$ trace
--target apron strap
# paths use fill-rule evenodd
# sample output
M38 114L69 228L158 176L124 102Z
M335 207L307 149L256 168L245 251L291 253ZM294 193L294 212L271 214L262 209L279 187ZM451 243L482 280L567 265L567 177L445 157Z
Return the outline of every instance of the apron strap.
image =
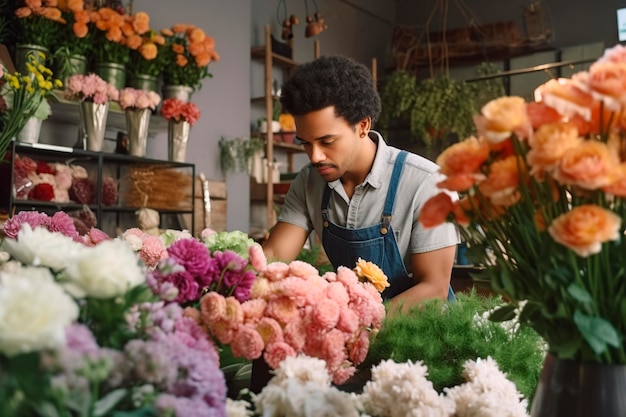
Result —
M329 200L331 193L331 189L328 183L326 187L325 187L322 199L321 208L323 223L323 227L328 227L329 221L329 212L328 208Z
M395 162L386 198L382 216L382 222L381 233L386 234L389 229L398 186L403 169L405 160L408 154L406 151L401 151L398 155Z

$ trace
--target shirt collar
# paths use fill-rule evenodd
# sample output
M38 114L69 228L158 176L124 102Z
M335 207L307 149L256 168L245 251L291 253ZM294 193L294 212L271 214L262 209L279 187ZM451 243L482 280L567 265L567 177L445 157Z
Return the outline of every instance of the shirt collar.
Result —
M381 186L383 179L383 175L386 171L388 162L390 157L390 149L378 131L370 130L368 135L371 140L377 144L377 149L373 165L370 172L364 182L369 183L372 187L377 188ZM338 179L327 184L333 190L341 184L341 179Z

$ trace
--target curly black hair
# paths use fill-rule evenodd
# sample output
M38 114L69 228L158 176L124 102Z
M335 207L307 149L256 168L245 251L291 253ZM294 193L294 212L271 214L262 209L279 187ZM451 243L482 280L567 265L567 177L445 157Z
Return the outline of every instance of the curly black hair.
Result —
M297 67L292 75L283 86L280 100L284 109L293 115L302 115L334 105L336 115L345 119L349 124L354 125L369 115L374 123L377 120L381 110L380 98L368 68L352 59L344 56L323 56L313 61Z

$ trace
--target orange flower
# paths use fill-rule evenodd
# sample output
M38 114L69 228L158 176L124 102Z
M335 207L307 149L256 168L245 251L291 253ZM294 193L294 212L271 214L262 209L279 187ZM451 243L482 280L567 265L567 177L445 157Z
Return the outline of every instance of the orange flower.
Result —
M591 94L580 89L571 79L560 78L558 79L553 79L538 87L535 91L535 99L542 102L558 111L561 115L568 116L572 116L579 113L585 120L591 119L591 113L590 109L593 101ZM579 74L579 79L584 78L584 74Z
M545 171L551 172L567 150L579 145L583 139L578 136L578 132L575 125L567 123L552 123L542 125L529 140L529 144L531 148L527 155L527 162L531 168L530 174L542 178Z
M176 56L176 65L180 67L185 67L188 63L188 59L183 55L180 54Z
M448 193L442 191L438 194L428 200L423 206L419 215L419 221L424 228L430 228L438 226L445 222L449 213L452 212L454 205L452 199Z
M190 42L191 43L203 43L206 37L205 33L202 29L198 28L194 28L188 32L188 38Z
M526 108L527 114L533 128L535 129L545 124L559 122L563 117L554 109L541 102L530 102L532 103L527 103Z
M613 196L622 198L626 198L626 163L622 163L614 169L610 175L611 179L610 183L602 188L603 191Z
M478 132L486 138L490 142L496 144L508 138L515 131L520 138L525 137L530 125L524 99L520 97L511 96L498 98L489 102L481 108L481 116L477 116L476 119Z
M556 218L549 226L548 231L554 240L573 250L578 255L582 257L586 257L600 252L602 248L602 243L613 240L618 240L620 237L621 218L611 211L602 208L596 205L588 204L575 207L570 211Z
M443 180L437 183L437 187L451 191L463 192L471 188L476 183L484 180L485 178L484 174L466 173L461 173L448 176Z
M147 13L143 12L137 12L133 17L132 22L132 26L135 32L140 35L144 34L150 30L149 23L149 17Z
M149 60L155 59L157 55L157 48L155 44L153 43L147 43L142 45L139 49L140 54L146 59Z
M142 46L143 40L140 35L136 34L134 34L126 38L126 45L131 49L136 50L140 48Z
M478 171L489 155L489 148L486 142L481 138L471 137L447 148L442 152L436 160L436 162L440 167L440 172L445 175L452 175L462 173L473 173Z
M388 278L384 273L380 267L373 263L362 259L358 258L354 271L361 281L369 282L375 287L377 291L382 292L386 288L390 286Z
M520 179L520 171L524 169L524 164L520 157L513 155L497 160L491 164L489 173L485 181L481 182L479 186L479 190L484 196L489 197L493 204L507 206L514 204L519 199L518 190Z
M621 107L620 103L626 99L626 64L622 63L608 62L598 62L591 65L589 72L589 87L593 90L603 95L605 105L610 110L619 111Z
M619 162L616 153L609 148L606 144L595 140L587 140L581 142L578 146L568 149L564 154L554 172L553 176L559 183L574 185L591 190L600 188L609 184L611 180L610 174Z

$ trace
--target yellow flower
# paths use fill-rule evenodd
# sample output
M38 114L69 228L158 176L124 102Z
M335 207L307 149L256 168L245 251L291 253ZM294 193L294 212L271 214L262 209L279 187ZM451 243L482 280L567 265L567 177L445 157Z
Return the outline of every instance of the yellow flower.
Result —
M375 287L377 291L382 292L385 288L390 286L387 276L384 273L378 266L371 262L359 258L354 269L355 272L361 281L366 281L371 283Z

